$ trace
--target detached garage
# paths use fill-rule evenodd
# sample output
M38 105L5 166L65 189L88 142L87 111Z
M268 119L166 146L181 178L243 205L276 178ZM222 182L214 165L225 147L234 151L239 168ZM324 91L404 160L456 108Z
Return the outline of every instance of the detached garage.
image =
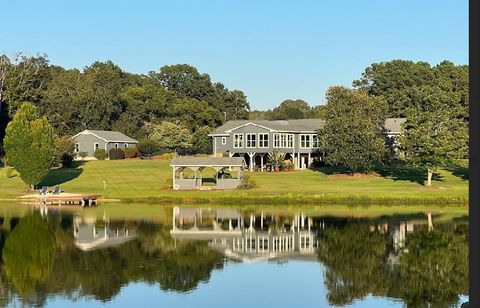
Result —
M99 148L104 149L108 152L112 148L120 148L135 147L138 142L134 139L120 132L115 131L89 130L85 130L72 137L75 141L75 150L77 153L82 152L86 152L88 157L93 157L95 150Z

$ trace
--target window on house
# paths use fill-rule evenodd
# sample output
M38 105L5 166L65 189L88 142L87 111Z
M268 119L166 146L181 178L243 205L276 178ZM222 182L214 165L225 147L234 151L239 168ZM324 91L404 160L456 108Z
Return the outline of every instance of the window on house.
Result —
M260 133L259 135L258 133L259 144L259 148L266 148L270 145L268 145L269 134L267 133Z
M128 144L126 142L124 145L124 148L127 148L128 146Z
M279 148L293 148L293 134L279 133L278 133L274 135L274 147Z
M234 148L243 148L244 146L244 135L242 134L234 134Z
M77 152L78 154L79 150L79 143L76 143L75 146L75 152Z
M246 134L246 147L248 148L252 148L256 147L256 134L254 133L250 133Z
M94 143L94 151L98 149L99 148L99 144L98 143Z
M312 135L312 147L315 148L319 148L319 140L318 135L314 134L316 135Z
M118 148L118 143L115 143L115 148Z
M303 134L301 134L300 137L300 147L303 148L311 148L311 135Z
M226 137L222 137L222 139L221 144L224 145L226 144Z

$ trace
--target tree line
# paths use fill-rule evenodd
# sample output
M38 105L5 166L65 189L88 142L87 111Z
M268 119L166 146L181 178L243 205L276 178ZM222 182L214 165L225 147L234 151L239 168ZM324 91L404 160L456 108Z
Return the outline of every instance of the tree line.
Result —
M409 163L427 169L429 185L436 168L455 158L466 158L468 150L468 109L469 99L468 66L445 61L433 66L427 63L403 60L375 63L365 69L360 78L352 82L352 87L334 86L327 90L325 103L314 107L300 99L283 101L278 107L265 111L251 111L246 95L241 90L230 90L219 82L212 82L210 76L187 64L167 65L146 74L134 74L126 72L110 61L93 63L82 70L64 68L50 64L45 56L28 57L21 54L11 59L4 55L0 55L0 157L4 155L4 148L19 137L4 138L7 125L26 101L34 106L39 117L48 122L57 138L66 138L86 129L117 130L142 141L138 144L151 152L159 149L174 150L181 149L191 153L210 153L212 144L208 134L226 121L236 119L255 119L278 120L309 118L322 118L327 121L319 131L320 147L325 163L338 167L349 173L370 171L375 164L396 154L393 140L387 136L384 126L386 117L407 117L403 135L400 139L402 158ZM29 126L30 134L40 134L36 123ZM65 154L66 150L57 149L57 162ZM25 147L19 147L16 152L25 152ZM48 125L41 124L44 130L50 131ZM31 107L26 113L34 113Z

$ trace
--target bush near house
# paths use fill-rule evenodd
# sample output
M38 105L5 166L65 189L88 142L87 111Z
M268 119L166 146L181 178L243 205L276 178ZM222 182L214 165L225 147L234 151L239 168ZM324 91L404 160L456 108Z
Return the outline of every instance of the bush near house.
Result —
M108 158L109 156L110 160L114 160L125 159L125 154L123 149L119 148L111 148L108 153Z
M146 139L140 140L137 145L138 150L141 156L143 157L148 156L146 157L151 156L150 157L156 154L160 151L160 147L158 143L154 140L150 139Z
M88 153L83 151L81 152L79 152L78 155L79 156L83 159L85 159L88 155Z
M102 149L98 148L100 149L96 149L94 153L94 157L99 160L105 160L108 156L106 150Z
M126 158L134 158L138 157L139 153L138 149L135 147L126 147L128 148L124 148L125 159Z

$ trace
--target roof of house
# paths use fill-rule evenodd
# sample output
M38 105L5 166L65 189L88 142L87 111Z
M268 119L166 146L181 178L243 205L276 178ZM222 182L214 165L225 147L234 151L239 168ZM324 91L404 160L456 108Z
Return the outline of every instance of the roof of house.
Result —
M244 166L245 162L243 157L202 157L186 156L181 157L177 157L173 158L170 165L173 166L187 166L202 167L207 166L211 167L216 166L220 167L223 166Z
M326 121L322 119L297 119L293 120L272 120L274 121L266 120L234 120L226 122L225 124L215 129L210 135L221 135L228 134L232 130L249 124L264 127L275 131L302 132L314 132L323 126ZM385 128L391 132L400 132L401 128L400 124L405 122L405 118L388 118L385 122Z
M406 118L387 118L385 122L385 128L392 133L400 133L401 131L401 124L405 122L406 120Z
M136 143L138 142L134 139L120 132L116 131L93 130L92 130L85 130L72 137L75 137L82 134L91 134L96 136L101 139L102 139L107 142L127 142Z

